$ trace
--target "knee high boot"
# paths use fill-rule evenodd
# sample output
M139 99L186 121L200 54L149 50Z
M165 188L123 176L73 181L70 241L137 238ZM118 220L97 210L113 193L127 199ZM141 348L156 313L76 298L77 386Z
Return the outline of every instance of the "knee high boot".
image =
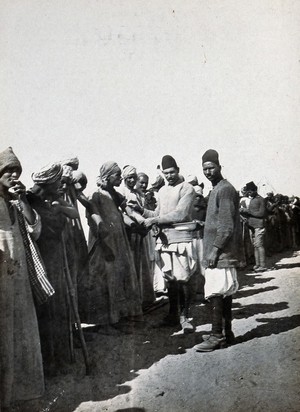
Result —
M178 293L179 295L178 289L178 285L177 281L169 281L168 284L168 292L167 292L169 300L169 315L171 316L178 317Z
M183 283L179 285L179 289L180 309L180 314L188 318L190 314L190 307L192 295L191 290L191 286L189 282L185 283Z
M196 351L201 352L209 352L222 347L225 341L225 339L222 333L222 328L223 306L223 296L212 296L210 300L212 308L212 331L210 335L203 335L203 342L196 346Z
M234 339L234 335L232 331L232 296L228 296L223 299L223 313L224 329L226 341L228 343L233 343Z
M188 283L179 283L179 288L180 310L180 322L182 329L185 334L194 332L194 327L189 320L190 312L191 296L192 298L191 282L186 282Z
M212 307L212 334L215 335L222 335L222 328L223 308L223 297L221 296L214 296L210 298L210 299Z

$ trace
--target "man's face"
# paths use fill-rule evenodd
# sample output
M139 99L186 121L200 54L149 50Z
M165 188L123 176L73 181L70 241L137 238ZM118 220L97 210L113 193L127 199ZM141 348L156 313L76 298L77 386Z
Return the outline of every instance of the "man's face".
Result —
M256 196L257 192L252 190L250 190L247 192L249 197L254 198Z
M126 177L125 181L126 185L129 189L133 189L137 181L137 176L134 172L134 174L131 174Z
M170 185L172 186L176 184L179 178L179 169L174 167L170 167L172 168L165 169L164 168L163 173L165 177L169 184Z
M112 187L113 186L120 186L120 185L122 181L121 173L121 169L120 168L117 172L111 175L110 175L108 180Z
M213 183L217 182L221 177L221 167L212 162L206 162L202 165L203 169L203 172L206 178Z
M49 184L44 185L45 190L47 194L56 197L60 197L62 194L62 183L60 179L59 179L54 182Z
M20 170L17 168L13 167L6 167L2 173L0 177L0 185L4 187L9 189L15 185L15 181L18 180L18 179L20 175Z
M148 178L145 176L140 176L137 181L136 183L136 187L138 191L139 190L144 193L146 192L148 185Z

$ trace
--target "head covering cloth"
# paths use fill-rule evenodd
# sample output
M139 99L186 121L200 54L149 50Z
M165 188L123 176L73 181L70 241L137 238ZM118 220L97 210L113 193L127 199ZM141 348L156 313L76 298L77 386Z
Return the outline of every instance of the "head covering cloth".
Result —
M138 180L140 177L144 177L148 179L149 181L149 177L146 173L142 172L140 172L137 174Z
M72 176L73 178L72 183L80 183L82 187L83 186L86 186L88 181L86 176L82 171L76 170L77 171L73 171Z
M203 193L203 190L201 186L197 185L193 186L196 193L196 195L201 195L202 197Z
M63 161L61 161L61 163L64 167L66 165L71 167L73 170L77 170L79 165L79 160L77 156L76 157L67 159Z
M163 177L160 175L159 174L156 178L155 182L152 183L151 186L154 191L158 191L159 189L165 185L165 181Z
M7 167L13 168L17 168L20 172L21 175L22 169L21 164L20 162L14 153L11 147L8 147L7 149L0 153L0 175L2 175L2 174Z
M198 180L197 176L193 175L188 175L186 179L186 181L194 186L198 185Z
M125 179L129 177L131 175L137 175L137 171L135 167L128 165L127 165L123 167L122 176Z
M50 184L54 183L62 177L63 169L60 163L53 163L55 164L45 166L38 172L32 173L31 177L34 183L40 185Z
M210 162L216 164L214 165L220 166L219 160L219 156L217 151L213 149L209 149L203 154L202 159L202 164L207 163L205 162Z
M98 177L97 178L97 185L104 188L105 187L107 186L107 182L109 177L114 174L120 172L120 168L116 162L112 161L106 161L100 168L100 173Z
M73 176L73 170L71 166L67 165L63 165L62 167L63 169L62 174L62 178L63 178L71 183Z

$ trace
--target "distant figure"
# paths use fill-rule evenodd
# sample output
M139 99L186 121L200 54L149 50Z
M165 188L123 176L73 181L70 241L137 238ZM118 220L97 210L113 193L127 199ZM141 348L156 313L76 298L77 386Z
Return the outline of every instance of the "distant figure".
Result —
M252 241L254 249L255 265L253 269L257 272L262 272L267 270L266 265L265 253L264 240L265 232L265 228L266 206L265 201L257 192L257 187L253 181L246 184L245 188L250 199L248 206L240 208L240 213L247 218L248 224L252 234Z

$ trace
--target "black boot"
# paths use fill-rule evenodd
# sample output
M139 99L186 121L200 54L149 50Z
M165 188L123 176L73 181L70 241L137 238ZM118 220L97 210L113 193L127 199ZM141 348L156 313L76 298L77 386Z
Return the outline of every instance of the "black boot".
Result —
M235 339L234 335L232 331L232 296L228 296L223 299L223 312L224 328L224 332L226 340L226 343L231 344L233 344Z
M212 307L212 334L217 336L222 335L222 327L223 307L223 297L221 296L214 296L210 298L210 299Z
M180 283L179 286L180 311L180 323L184 334L193 333L194 331L194 327L189 320L190 312L191 297L192 295L191 286L190 282L185 282L187 283Z
M209 352L219 348L224 345L225 339L222 333L222 327L223 305L223 296L212 296L210 300L212 308L212 331L208 338L204 338L203 342L196 346L196 351L201 352Z
M169 300L169 313L163 320L160 324L159 326L176 326L180 324L179 317L179 301L178 303L179 297L178 285L177 281L169 281L168 283L167 292Z

